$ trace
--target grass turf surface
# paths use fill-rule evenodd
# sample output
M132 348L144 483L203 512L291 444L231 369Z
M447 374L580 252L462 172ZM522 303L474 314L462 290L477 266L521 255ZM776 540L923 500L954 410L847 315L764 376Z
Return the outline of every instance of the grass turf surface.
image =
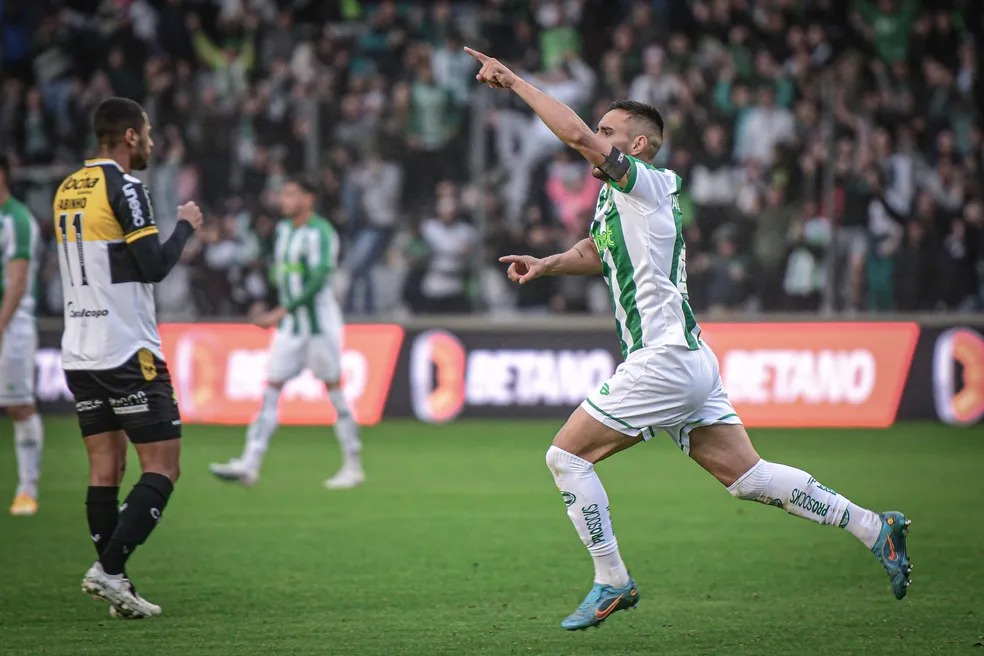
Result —
M35 518L0 517L0 655L63 655L442 654L724 654L984 654L984 528L980 510L984 497L984 431L908 423L886 431L753 431L763 457L801 467L863 506L903 510L914 520L909 549L915 564L913 588L902 603L892 597L887 577L873 557L846 532L797 519L773 508L736 501L663 438L600 464L623 554L640 587L642 600L636 611L615 613L599 630L571 634L559 629L559 621L579 603L591 584L592 565L570 524L542 457L557 422L467 422L437 427L395 420L364 430L368 485L355 491L329 492L319 484L337 465L336 445L327 429L283 428L275 440L259 485L250 490L211 479L206 465L239 452L241 429L186 426L182 476L159 529L131 560L130 570L142 593L165 609L161 618L129 623L109 619L106 607L79 592L80 577L94 558L84 519L85 457L71 420L48 420L41 511ZM2 455L0 478L12 495L13 449ZM123 493L138 475L133 461Z

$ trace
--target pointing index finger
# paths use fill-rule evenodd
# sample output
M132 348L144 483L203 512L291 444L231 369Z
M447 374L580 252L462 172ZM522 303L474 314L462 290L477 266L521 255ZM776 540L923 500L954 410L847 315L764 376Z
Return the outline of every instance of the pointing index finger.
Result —
M465 52L483 64L487 62L490 58L486 55L469 47L465 46L464 49Z

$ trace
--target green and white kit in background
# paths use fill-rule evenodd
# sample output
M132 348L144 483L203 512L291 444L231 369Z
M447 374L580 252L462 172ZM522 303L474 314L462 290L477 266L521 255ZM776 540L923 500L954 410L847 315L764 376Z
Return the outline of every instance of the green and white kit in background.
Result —
M631 436L641 435L647 440L655 436L656 429L665 431L685 451L689 450L689 431L696 426L720 423L735 424L741 423L723 388L716 357L700 337L700 329L689 306L686 281L686 254L678 196L683 181L672 171L657 168L629 156L630 168L624 188L614 181L601 188L590 233L602 260L603 273L611 292L616 322L616 331L625 361L618 366L613 376L583 402L581 408L603 424Z
M0 295L6 290L5 274L7 263L15 259L29 260L27 289L3 336L0 352L0 406L28 405L34 402L35 359L37 348L35 284L37 268L38 227L28 208L12 197L0 209Z
M330 276L337 266L339 247L337 234L333 226L323 217L315 215L305 224L296 228L288 218L280 222L276 230L274 274L279 291L280 303L288 312L276 331L272 341L268 378L271 382L283 383L295 377L308 366L317 379L330 383L338 382L341 372L341 355L343 332L343 318L330 283Z

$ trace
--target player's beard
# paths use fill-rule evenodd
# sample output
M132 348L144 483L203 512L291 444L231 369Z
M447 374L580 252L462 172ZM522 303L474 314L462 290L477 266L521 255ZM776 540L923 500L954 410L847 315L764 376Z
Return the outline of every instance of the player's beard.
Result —
M145 170L148 166L150 155L150 150L147 146L146 142L141 136L135 147L135 151L131 156L130 166L132 170Z

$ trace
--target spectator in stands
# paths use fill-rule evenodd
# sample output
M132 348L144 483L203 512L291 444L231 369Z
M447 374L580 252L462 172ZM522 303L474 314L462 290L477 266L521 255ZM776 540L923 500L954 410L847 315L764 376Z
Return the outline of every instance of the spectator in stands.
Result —
M403 173L402 168L392 160L385 159L379 148L369 152L366 162L352 174L351 184L359 191L360 199L358 225L348 258L349 285L345 305L346 313L371 315L376 312L373 273L374 268L386 250L395 229L399 226Z
M43 225L50 224L51 185L93 150L88 125L94 105L111 93L140 96L151 115L158 141L152 184L161 209L193 197L223 216L228 198L243 197L235 239L242 242L241 274L228 277L230 304L201 310L240 312L255 295L261 255L248 255L256 237L243 225L262 226L287 170L304 168L324 181L320 207L342 230L344 268L363 274L369 269L355 264L367 253L370 194L352 180L367 167L375 142L391 143L399 157L385 157L404 178L388 248L407 243L404 231L436 202L433 190L438 179L467 180L472 107L488 101L494 172L479 182L492 197L481 230L542 234L564 228L564 241L581 235L590 213L589 192L565 166L551 163L560 143L525 108L482 97L459 41L475 40L520 70L537 72L538 84L596 121L613 98L636 96L658 102L667 122L658 165L675 169L685 180L679 198L686 226L691 304L751 309L747 293L773 298L779 275L758 272L779 267L788 250L779 227L789 224L789 258L782 281L788 306L816 308L818 290L836 289L831 308L860 310L876 297L875 307L979 307L984 275L979 208L984 192L984 88L980 71L980 44L984 34L980 1L950 0L932 5L914 0L819 0L807 3L736 0L542 0L321 2L139 0L101 4L97 15L86 13L82 2L60 3L48 12L25 2L7 2L0 18L0 147L19 163L25 198ZM608 307L588 279L561 282L552 311ZM214 263L228 239L218 232L187 261L188 296L210 285L206 252ZM399 290L400 259L382 252L372 260L384 290ZM484 305L500 309L518 304L517 289L479 285ZM942 284L910 290L908 270L933 270ZM840 279L827 286L819 252L827 252ZM374 310L392 310L397 294L372 293ZM901 228L872 230L893 214L913 217ZM834 166L834 198L825 198L828 161ZM734 266L712 266L715 249L723 249ZM899 230L897 252L886 254L884 237ZM883 191L877 195L864 175L880 173ZM779 187L785 197L778 209L768 202ZM354 301L364 304L365 280L359 280ZM773 276L772 292L764 293L763 276ZM748 271L740 285L729 272ZM536 215L557 226L544 231ZM896 274L886 275L889 254ZM826 107L834 109L831 133Z
M930 311L934 309L937 289L939 282L937 276L937 247L926 223L917 219L911 219L906 223L905 235L897 256L895 272L895 306L902 311Z
M817 214L817 204L812 201L806 201L799 215L791 223L787 241L789 248L789 253L782 282L785 296L785 310L816 312L820 309L827 279L828 249L831 243L831 225L828 219Z
M456 189L453 183L445 181L438 186L435 217L425 220L421 226L421 235L430 254L427 270L421 283L421 293L424 302L423 310L429 313L466 313L471 311L472 303L468 296L469 277L471 272L470 258L479 243L474 228L461 217Z

